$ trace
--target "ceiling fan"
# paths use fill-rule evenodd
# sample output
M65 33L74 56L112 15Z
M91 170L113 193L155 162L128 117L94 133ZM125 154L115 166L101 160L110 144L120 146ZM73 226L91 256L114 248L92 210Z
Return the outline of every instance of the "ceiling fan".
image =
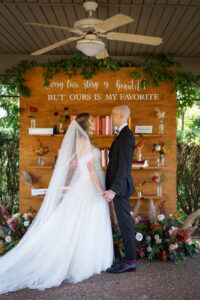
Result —
M100 38L106 38L109 40L113 40L127 42L144 44L156 46L162 43L162 38L149 36L126 33L114 32L107 32L109 31L132 22L135 20L130 17L123 14L117 14L103 21L99 19L93 17L93 12L97 10L98 4L93 1L87 1L83 3L83 6L88 13L88 18L79 20L74 23L74 28L70 28L61 26L37 23L24 23L30 25L69 31L78 35L78 37L70 37L68 38L31 53L31 55L39 55L71 42L77 41L76 48L83 53L88 56L94 56L98 59L102 59L108 57L109 55L105 47L105 43Z

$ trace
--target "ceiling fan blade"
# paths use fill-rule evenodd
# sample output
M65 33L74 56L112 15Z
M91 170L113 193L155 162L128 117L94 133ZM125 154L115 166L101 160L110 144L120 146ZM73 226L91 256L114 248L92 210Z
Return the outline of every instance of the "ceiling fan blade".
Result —
M109 55L106 49L104 49L104 50L100 52L96 55L96 59L103 59L109 56Z
M47 24L35 23L24 23L27 25L42 27L46 28L50 28L55 29L64 30L75 33L79 35L84 35L85 33L77 29L70 28L62 26L52 25Z
M96 25L95 24L95 28L98 32L103 33L116 28L127 24L135 20L126 15L122 14L117 14L103 21Z
M143 35L132 34L115 32L110 32L105 35L105 37L106 37L110 40L124 41L127 42L138 43L150 45L156 46L161 44L162 42L162 38L158 37L147 36Z
M51 45L36 51L30 54L33 55L40 55L44 53L54 49L61 46L71 42L77 40L81 39L83 37L70 37L70 38L63 40L59 42L55 43Z

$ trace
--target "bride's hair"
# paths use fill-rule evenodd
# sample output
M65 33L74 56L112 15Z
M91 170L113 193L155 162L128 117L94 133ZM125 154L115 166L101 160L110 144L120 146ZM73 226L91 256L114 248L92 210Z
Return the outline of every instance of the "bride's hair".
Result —
M89 128L89 118L92 116L88 113L80 113L82 114L78 114L76 117L76 120L78 123L83 129L87 134L89 137L91 144L93 144L94 146L93 138L91 134L91 132Z

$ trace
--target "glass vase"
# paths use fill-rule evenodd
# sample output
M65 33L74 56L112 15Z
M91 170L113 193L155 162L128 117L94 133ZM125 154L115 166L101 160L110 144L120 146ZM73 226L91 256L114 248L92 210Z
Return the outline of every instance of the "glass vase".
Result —
M163 154L161 154L160 157L160 166L163 167L165 166L165 159Z
M63 123L61 121L59 124L59 132L60 134L64 134L64 132Z
M142 191L138 191L137 194L137 195L140 199L142 196Z
M39 155L38 164L38 166L43 166L44 164L43 156L41 155Z
M161 154L159 158L157 160L157 166L158 166L161 167L159 166L164 167L165 165L165 160L164 155Z
M162 196L162 187L160 183L158 184L157 185L157 196L160 197Z
M142 161L142 153L138 151L137 154L137 161Z
M36 126L36 122L35 118L31 118L31 128L35 128Z
M159 124L159 133L160 135L164 134L164 123L162 118L161 117Z

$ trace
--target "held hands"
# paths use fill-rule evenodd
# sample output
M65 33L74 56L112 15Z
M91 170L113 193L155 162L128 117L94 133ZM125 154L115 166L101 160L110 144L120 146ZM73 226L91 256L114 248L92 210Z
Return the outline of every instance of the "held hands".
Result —
M117 194L111 190L106 190L105 192L104 190L103 197L109 202L111 202L115 196Z

